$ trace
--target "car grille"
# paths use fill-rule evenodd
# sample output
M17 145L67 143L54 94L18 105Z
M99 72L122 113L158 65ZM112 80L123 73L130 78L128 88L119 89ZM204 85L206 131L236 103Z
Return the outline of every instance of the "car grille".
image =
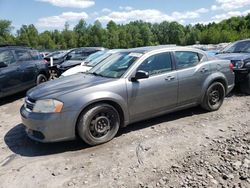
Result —
M25 100L25 108L29 111L33 111L34 106L36 101L28 97L26 97Z

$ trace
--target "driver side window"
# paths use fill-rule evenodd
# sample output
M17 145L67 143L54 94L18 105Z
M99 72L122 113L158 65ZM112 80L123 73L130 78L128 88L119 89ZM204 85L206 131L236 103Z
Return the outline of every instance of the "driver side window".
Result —
M13 54L9 51L2 51L4 52L0 52L0 62L2 62L7 65L9 65L16 62L15 61Z
M171 54L167 52L165 53L164 53L153 55L148 58L139 66L137 70L145 71L149 73L149 76L157 75L163 73L168 72L172 70L172 65Z

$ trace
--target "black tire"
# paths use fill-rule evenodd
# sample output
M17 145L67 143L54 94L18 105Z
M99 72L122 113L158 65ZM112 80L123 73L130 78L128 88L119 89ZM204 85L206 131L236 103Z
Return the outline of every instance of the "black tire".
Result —
M112 106L107 104L101 103L92 106L85 111L80 115L79 120L77 127L77 130L79 135L83 141L92 146L102 144L107 142L113 139L117 133L119 129L120 125L120 119L119 114L116 109Z
M219 109L223 103L225 96L225 88L223 84L219 82L213 82L208 88L205 94L202 104L201 103L202 108L208 111L215 111Z
M241 83L240 84L240 90L244 93L248 95L250 95L250 72L246 77L246 79Z
M48 79L47 78L44 74L40 74L37 76L36 83L38 85L47 81Z

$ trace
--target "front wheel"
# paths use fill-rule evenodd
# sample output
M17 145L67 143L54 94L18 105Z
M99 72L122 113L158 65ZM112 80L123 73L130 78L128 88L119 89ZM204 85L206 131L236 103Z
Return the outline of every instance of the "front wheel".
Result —
M83 141L90 145L94 146L95 145L102 144L109 141L114 138L118 131L120 126L120 119L119 114L116 109L112 106L107 104L96 104L91 107L80 115L80 118L77 127L79 136L81 137Z
M210 111L215 111L219 109L223 103L225 96L225 89L222 83L218 82L214 82L216 83L212 83L208 88L204 97L204 99L201 105L203 109Z
M40 74L37 76L36 83L38 85L47 81L47 77L43 74Z

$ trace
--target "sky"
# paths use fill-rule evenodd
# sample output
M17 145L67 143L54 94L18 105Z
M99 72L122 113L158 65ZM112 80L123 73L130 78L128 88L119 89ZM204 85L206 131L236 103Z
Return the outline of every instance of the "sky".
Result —
M15 30L19 28L23 25L33 24L37 27L39 31L59 29L59 30L63 29L65 22L68 22L72 28L82 17L89 24L93 24L94 20L98 20L105 26L108 21L112 20L120 24L124 24L130 22L130 21L141 20L153 23L158 23L164 21L176 21L184 25L200 23L206 24L212 22L218 22L224 19L234 16L243 16L250 13L250 0L0 0L0 19L6 19L12 21Z

